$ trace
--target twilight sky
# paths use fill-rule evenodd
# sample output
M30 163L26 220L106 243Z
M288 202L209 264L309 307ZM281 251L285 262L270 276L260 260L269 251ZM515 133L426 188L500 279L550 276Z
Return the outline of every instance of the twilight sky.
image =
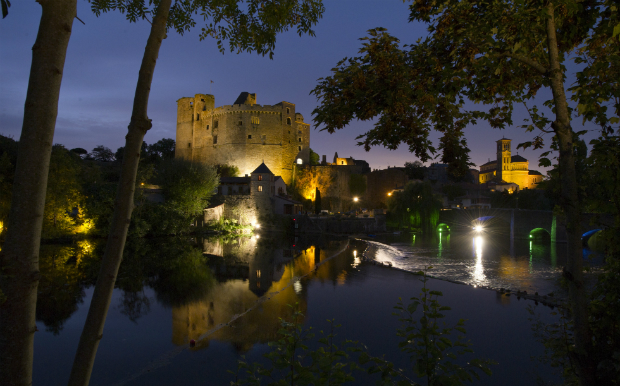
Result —
M317 104L316 98L308 94L315 86L318 78L330 75L330 70L342 58L356 55L360 45L359 38L365 36L368 29L382 27L401 39L401 43L412 43L427 32L425 25L407 22L409 8L399 0L324 0L326 12L315 28L316 37L298 36L293 30L278 36L273 60L254 54L219 53L215 40L199 41L200 20L194 30L181 36L171 31L162 46L153 81L149 106L149 116L153 121L153 128L146 134L145 141L150 144L162 138L175 138L176 116L176 99L200 93L214 94L216 106L231 105L241 91L257 93L257 103L272 105L284 100L296 104L297 111L303 114L305 121L311 123L311 113ZM96 145L104 145L114 150L123 145L130 117L138 72L150 26L147 21L131 24L118 12L94 16L86 0L78 0L78 15L87 25L75 20L65 66L54 142L63 144L68 148L81 147L91 151ZM0 134L19 139L31 60L31 49L36 37L41 11L37 2L31 1L14 1L6 19L0 20ZM377 146L368 153L356 145L355 137L371 128L373 122L355 122L334 135L312 129L310 142L312 150L331 159L336 151L341 156L367 160L373 169L397 166L416 159L404 146L394 152ZM534 135L516 127L503 131L493 130L484 122L466 129L471 159L478 166L495 157L495 141L503 136L513 139L513 154L518 143L532 139ZM537 157L540 151L528 150L518 152L530 161L530 168L545 171L537 166ZM580 119L573 121L574 130L582 129ZM594 131L586 135L587 141L595 135ZM548 93L540 93L542 97L549 98ZM597 130L591 124L588 129Z

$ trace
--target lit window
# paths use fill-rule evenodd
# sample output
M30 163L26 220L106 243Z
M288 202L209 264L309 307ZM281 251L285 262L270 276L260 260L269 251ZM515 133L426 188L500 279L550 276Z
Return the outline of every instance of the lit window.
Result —
M258 188L258 192L262 192L263 191L263 187L259 185Z
M258 181L262 181L262 175L258 175Z
M301 165L303 162L301 158L298 158L296 162L297 162L297 164Z

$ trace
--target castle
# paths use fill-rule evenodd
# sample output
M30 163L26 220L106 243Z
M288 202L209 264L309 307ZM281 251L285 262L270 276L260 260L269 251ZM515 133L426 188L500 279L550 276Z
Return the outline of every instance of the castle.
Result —
M293 164L308 164L310 152L310 125L304 122L302 114L295 112L295 104L283 101L274 105L260 105L256 103L256 93L242 92L233 104L215 108L214 96L209 94L197 94L193 97L180 98L177 102L177 120L175 157L198 161L210 164L225 164L237 166L241 175L248 175L264 162L274 174L282 177L285 183L290 184L293 178Z
M532 189L543 180L542 174L535 170L529 170L529 161L520 155L511 155L511 140L504 138L497 141L497 159L481 165L479 175L479 183L486 184L493 182L498 183L512 183L518 185L519 189Z

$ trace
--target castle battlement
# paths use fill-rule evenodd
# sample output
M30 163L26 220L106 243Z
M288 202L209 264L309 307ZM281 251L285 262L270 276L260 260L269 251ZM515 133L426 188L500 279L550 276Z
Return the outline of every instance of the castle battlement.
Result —
M228 164L237 166L242 174L248 174L263 162L277 175L281 176L287 184L291 182L294 163L308 164L309 160L310 132L310 125L303 121L303 115L295 112L295 104L283 101L273 105L261 105L256 103L256 94L242 92L233 104L215 107L215 97L209 94L197 94L193 97L184 97L177 100L177 110L176 157L184 158L212 164Z

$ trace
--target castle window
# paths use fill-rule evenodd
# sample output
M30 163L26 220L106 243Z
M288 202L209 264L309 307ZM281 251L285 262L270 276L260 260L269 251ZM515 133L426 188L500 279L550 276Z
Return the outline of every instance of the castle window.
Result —
M248 135L248 139L252 139L252 135Z
M217 135L216 135L214 136L213 137L213 144L217 144Z
M255 116L254 116L252 117L251 118L251 123L254 124L259 124L259 117Z
M206 130L209 130L209 125L206 125Z
M238 123L239 126L242 126L243 125L243 121L241 120L239 120Z
M263 187L259 185L258 188L258 192L262 192L263 191Z
M205 100L201 98L201 102L204 102Z
M192 142L188 143L188 148L191 148L191 143Z
M287 118L287 124L290 125L291 125L291 118Z
M291 131L289 129L288 134L291 134Z
M301 146L300 147L299 145L298 150L301 151Z
M341 161L341 165L344 165L344 161Z
M262 181L262 175L258 175L258 181Z
M298 142L302 142L302 138L298 138Z
M220 122L216 120L215 122L214 120L214 129L218 128L218 123Z
M196 116L196 120L199 121L200 119L200 114L197 114Z
M193 107L193 102L190 102L190 107Z
M287 107L286 110L287 114L291 113L290 112L290 108Z

